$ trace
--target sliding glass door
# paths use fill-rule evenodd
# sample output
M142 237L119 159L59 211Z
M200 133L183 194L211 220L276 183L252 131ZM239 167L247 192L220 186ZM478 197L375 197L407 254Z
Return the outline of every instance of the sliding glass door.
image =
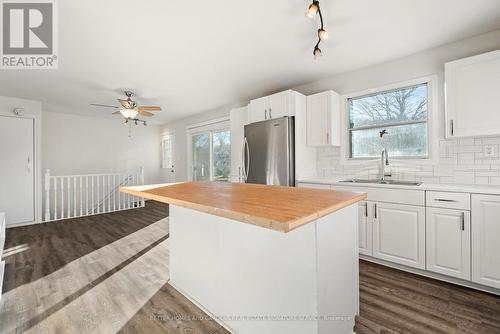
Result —
M230 130L225 128L224 129L210 130L195 133L191 135L192 171L192 181L228 181L230 172Z

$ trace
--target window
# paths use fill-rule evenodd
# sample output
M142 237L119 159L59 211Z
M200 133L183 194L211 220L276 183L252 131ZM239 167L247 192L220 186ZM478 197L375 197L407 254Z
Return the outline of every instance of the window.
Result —
M174 168L173 161L173 135L164 135L162 139L162 168L172 169Z
M189 131L190 145L190 165L192 181L229 181L230 171L230 159L231 155L230 146L230 132L228 128L228 122L217 122L219 123L194 128Z
M347 98L347 105L349 124L348 128L349 142L349 158L354 159L378 158L384 146L391 157L428 158L428 83L423 83L368 95Z

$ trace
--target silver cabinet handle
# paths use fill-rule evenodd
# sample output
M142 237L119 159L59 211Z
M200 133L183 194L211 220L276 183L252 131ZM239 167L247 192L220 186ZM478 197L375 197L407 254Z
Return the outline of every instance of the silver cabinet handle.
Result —
M374 217L376 220L378 215L377 212L377 205L375 202L374 207Z
M368 215L368 203L365 203L365 216L367 219Z
M461 214L461 230L464 231L465 231L465 214L463 211Z
M265 120L269 119L268 118L267 113L267 109L265 109Z
M438 198L433 199L436 201L443 202L457 202L457 200L446 199Z
M27 159L27 170L29 174L31 170L31 159L29 154L28 152Z
M272 113L271 115L272 109L273 108L269 108L269 119L272 119Z

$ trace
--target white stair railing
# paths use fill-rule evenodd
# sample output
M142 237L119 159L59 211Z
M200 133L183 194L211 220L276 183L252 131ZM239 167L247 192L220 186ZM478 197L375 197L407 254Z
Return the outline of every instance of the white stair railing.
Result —
M140 185L144 185L144 170L142 166L138 174L94 174L76 175L54 176L50 175L50 170L46 170L45 174L44 209L44 222L85 216L144 207L144 198L133 196L119 192L119 187Z

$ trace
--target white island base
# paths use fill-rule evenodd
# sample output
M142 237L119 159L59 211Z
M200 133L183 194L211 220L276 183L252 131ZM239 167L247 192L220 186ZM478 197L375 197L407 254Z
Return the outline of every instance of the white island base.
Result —
M281 232L173 205L170 206L170 284L214 318L223 326L233 333L248 334L307 334L320 333L337 334L352 333L359 304L357 230L357 205L353 204L287 233Z

